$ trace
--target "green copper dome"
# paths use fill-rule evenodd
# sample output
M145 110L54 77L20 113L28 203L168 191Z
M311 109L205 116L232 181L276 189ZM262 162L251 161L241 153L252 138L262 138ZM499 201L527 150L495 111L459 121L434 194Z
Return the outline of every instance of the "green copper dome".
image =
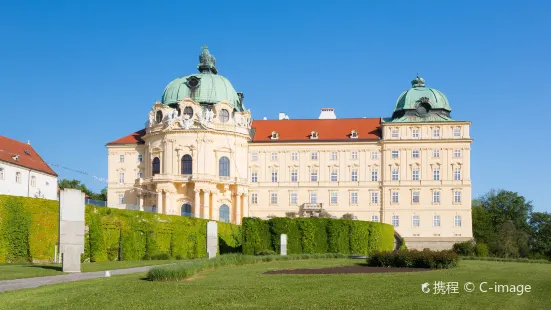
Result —
M423 78L417 77L411 82L412 88L408 90L403 92L399 97L396 103L395 111L401 110L412 109L416 109L419 104L423 102L428 103L431 109L443 109L449 112L452 111L447 99L443 93L435 89L431 88L425 87L425 82Z
M236 110L240 111L244 110L242 93L237 93L231 84L228 79L218 74L215 64L216 60L209 52L207 47L203 46L198 67L200 73L190 75L178 78L170 82L166 87L162 96L162 103L168 105L177 103L186 98L190 98L196 102L203 104L216 104L223 100L227 100Z
M450 111L451 113L451 108L445 95L441 92L435 89L431 88L425 86L425 80L418 76L411 82L412 88L403 92L399 97L396 103L395 109L392 117L393 121L431 121L436 118L438 120L451 120Z

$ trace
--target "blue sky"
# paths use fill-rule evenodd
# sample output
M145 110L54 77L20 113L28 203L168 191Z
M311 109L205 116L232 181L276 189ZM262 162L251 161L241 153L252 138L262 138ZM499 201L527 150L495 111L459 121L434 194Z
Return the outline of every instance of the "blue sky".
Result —
M219 73L229 78L236 90L245 93L245 103L256 119L277 117L278 112L285 112L292 118L317 118L321 107L334 107L338 117L382 117L391 115L397 97L410 86L410 81L418 72L428 85L443 91L451 102L453 118L472 121L472 173L473 195L478 196L495 187L516 191L533 201L537 211L551 211L550 179L551 125L550 119L551 23L551 4L540 1L453 1L357 1L319 2L315 5L297 1L16 1L1 1L0 6L0 134L22 141L29 140L46 161L101 177L107 176L107 156L106 143L143 128L149 109L172 79L195 72L201 45L207 44L217 59ZM61 178L77 178L98 192L105 184L81 174L54 167Z

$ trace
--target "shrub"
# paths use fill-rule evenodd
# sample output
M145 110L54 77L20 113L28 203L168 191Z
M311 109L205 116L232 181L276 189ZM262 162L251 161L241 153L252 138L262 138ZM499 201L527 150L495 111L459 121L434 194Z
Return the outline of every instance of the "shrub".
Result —
M354 219L354 215L351 213L347 213L343 215L342 218L343 219L352 220Z
M298 260L311 259L344 258L346 258L346 255L331 253L333 254L304 254L283 256L277 255L255 256L236 254L231 254L223 255L210 259L205 258L191 261L191 262L172 264L173 265L153 267L147 274L147 279L154 281L179 281L190 277L206 269L228 266L239 266L243 265L274 261Z
M487 257L489 253L489 250L487 245L483 243L477 243L475 246L474 251L477 257Z
M209 220L177 216L91 206L87 204L85 212L85 222L86 228L83 261L98 262L112 260L138 260L143 258L150 259L159 253L166 253L171 257L179 257L183 259L206 257L206 224ZM54 247L58 240L59 205L57 201L32 198L0 195L0 263L7 261L38 261L53 260ZM218 223L219 253L241 252L242 239L240 226L227 223Z
M258 252L255 254L258 256L277 255L276 254L273 250L263 250Z
M367 254L371 251L393 250L394 244L394 230L391 225L364 221L355 221L340 219L310 218L300 218L294 219L281 217L264 221L258 218L243 218L243 254L253 255L260 251L265 250L279 251L280 235L287 234L287 246L288 254L311 253L320 253Z
M400 242L399 249L400 250L407 250L407 248L405 239L406 238L400 237L399 244Z
M402 250L393 252L385 251L372 253L367 260L367 264L370 266L379 267L397 267L420 268L445 269L456 267L458 263L459 257L455 252L449 250L439 251L432 251Z
M469 241L464 241L466 242L455 243L453 246L453 251L459 255L470 256L474 254L474 247L473 243Z

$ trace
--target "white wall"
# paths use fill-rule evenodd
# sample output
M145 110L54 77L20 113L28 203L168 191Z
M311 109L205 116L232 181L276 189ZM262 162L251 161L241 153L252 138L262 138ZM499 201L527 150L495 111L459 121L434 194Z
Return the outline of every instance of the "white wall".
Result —
M16 196L34 197L52 200L57 200L57 177L33 170L3 162L0 162L0 169L3 169L3 179L0 174L0 194ZM21 175L21 180L18 184L16 181L16 174L18 171ZM36 181L34 185L30 183L33 177L34 177Z

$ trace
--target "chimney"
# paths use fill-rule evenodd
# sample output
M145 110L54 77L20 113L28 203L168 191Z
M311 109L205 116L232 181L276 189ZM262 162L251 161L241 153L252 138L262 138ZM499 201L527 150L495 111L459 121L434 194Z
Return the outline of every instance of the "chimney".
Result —
M281 120L285 119L285 113L284 112L280 112L279 115L279 120Z
M263 120L267 120L267 117L263 117Z
M319 118L320 119L335 119L337 118L334 112L334 109L332 108L322 108L321 111Z
M31 145L30 140L28 140L27 144L30 145Z

